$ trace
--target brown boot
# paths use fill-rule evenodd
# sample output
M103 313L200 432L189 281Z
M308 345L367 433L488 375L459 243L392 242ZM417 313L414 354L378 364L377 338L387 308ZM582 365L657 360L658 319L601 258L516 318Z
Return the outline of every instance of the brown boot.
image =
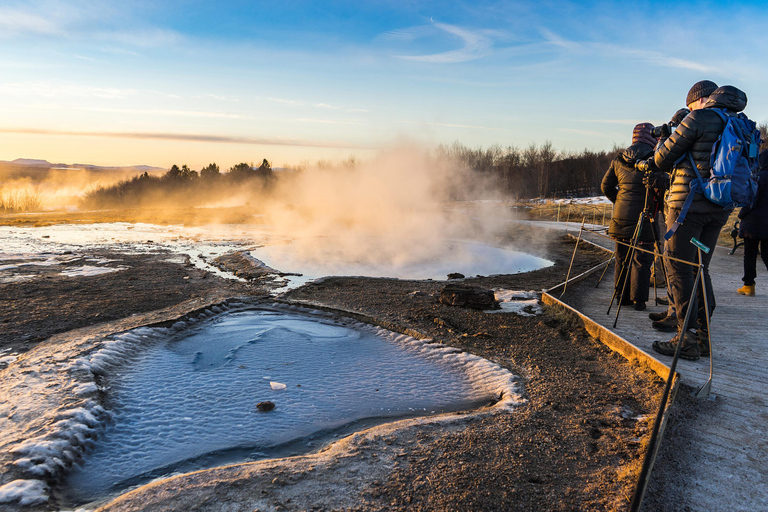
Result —
M696 335L691 331L686 331L682 339L682 345L679 352L679 357L688 360L698 360L701 355ZM679 332L674 338L667 342L654 341L652 346L653 350L663 355L674 356L677 350L677 346L680 338Z

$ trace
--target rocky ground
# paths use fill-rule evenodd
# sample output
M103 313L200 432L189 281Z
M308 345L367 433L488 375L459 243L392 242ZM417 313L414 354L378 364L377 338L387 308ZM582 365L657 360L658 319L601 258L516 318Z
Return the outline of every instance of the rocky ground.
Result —
M547 308L542 316L525 317L509 313L489 313L440 304L437 297L445 282L355 278L329 278L287 293L283 299L355 312L405 331L409 330L495 361L523 378L526 403L511 410L496 410L446 421L419 421L387 428L339 443L324 452L300 459L307 465L284 476L283 461L269 461L225 474L218 470L160 484L142 494L129 494L109 507L114 510L304 510L308 509L393 510L625 510L629 503L662 387L657 376L630 364L594 340L566 316ZM54 334L137 315L192 300L209 302L235 296L264 296L264 288L258 284L223 280L160 253L147 255L100 254L127 269L98 276L71 278L49 275L28 282L0 284L0 350L26 351ZM574 242L555 233L526 243L527 251L545 254L556 263L553 267L525 274L466 279L462 282L493 289L541 290L564 280ZM581 272L606 258L597 251L579 251L574 272ZM321 500L331 490L337 494L338 501ZM46 508L57 509L54 501Z

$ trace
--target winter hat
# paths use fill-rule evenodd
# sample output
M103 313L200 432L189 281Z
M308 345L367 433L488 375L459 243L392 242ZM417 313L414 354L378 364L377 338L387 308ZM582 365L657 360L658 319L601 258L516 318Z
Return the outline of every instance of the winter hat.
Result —
M652 134L652 130L654 125L646 122L638 124L634 127L632 139L632 144L640 143L644 143L653 147L657 144L657 140Z
M686 98L686 105L689 105L694 102L713 93L718 87L714 82L707 80L702 80L693 85L689 91Z
M691 111L687 108L682 108L677 111L672 117L669 124L676 126L678 126L682 121Z

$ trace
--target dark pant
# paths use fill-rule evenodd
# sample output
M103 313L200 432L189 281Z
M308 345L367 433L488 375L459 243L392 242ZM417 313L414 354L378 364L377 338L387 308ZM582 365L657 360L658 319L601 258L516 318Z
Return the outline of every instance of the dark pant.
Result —
M631 261L627 261L632 247L616 242L616 260L615 285L617 292L616 296L624 301L631 300L637 302L647 302L649 297L649 290L651 273L650 269L653 261L653 255L639 250L634 250ZM638 243L638 248L653 251L653 243L644 243ZM628 239L621 242L629 243Z
M689 241L694 237L710 249L708 254L702 251L703 279L709 313L710 317L716 305L709 272L709 264L715 249L720 231L727 221L730 213L727 209L713 213L697 213L689 212L684 222L677 230L673 237L666 243L665 254L671 257L698 265L697 248ZM697 326L703 328L707 326L701 282L699 286L696 295L692 297L693 288L698 267L668 259L668 287L672 294L677 312L679 333ZM679 210L671 209L667 216L667 227L670 228L679 214ZM692 315L688 325L683 325L688 308L689 304L698 314Z
M744 238L744 274L743 281L745 285L754 285L757 273L756 266L758 248L767 270L768 268L768 240L762 239Z

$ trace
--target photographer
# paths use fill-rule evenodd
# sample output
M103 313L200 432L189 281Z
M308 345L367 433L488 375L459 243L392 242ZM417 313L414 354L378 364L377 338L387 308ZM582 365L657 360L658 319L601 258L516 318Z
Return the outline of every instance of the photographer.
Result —
M687 217L667 243L665 253L671 257L693 263L697 263L697 249L690 241L694 237L712 250L702 256L704 289L707 294L708 312L704 310L703 291L699 288L691 306L696 308L696 315L691 315L691 324L683 325L693 290L696 267L668 259L669 285L677 310L678 320L677 335L668 342L654 341L653 350L665 355L675 355L677 344L681 342L680 357L693 360L709 353L707 326L707 314L711 315L716 306L709 273L709 263L716 246L718 234L729 218L730 210L714 203L697 193L693 198ZM694 84L688 94L686 102L691 111L654 155L654 161L661 170L672 171L671 186L666 196L667 208L667 228L673 228L690 191L690 185L697 177L691 164L692 159L703 179L708 179L710 175L710 154L715 143L723 132L726 123L711 108L724 108L731 116L745 109L748 100L744 92L732 86L717 87L713 82L705 80Z
M664 332L675 332L677 327L677 317L675 305L671 293L667 292L668 307L666 311L658 313L650 313L649 317L652 321L652 328ZM664 197L670 186L671 177L668 172L658 170L654 171L649 170L643 178L644 184L652 190L659 205L664 205ZM656 149L660 148L676 128L691 111L687 108L680 108L672 117L668 123L654 128L652 134L659 137ZM657 240L661 241L665 232L666 216L665 208L662 208L654 217L654 228L656 232ZM657 261L654 265L664 265L662 258L661 262ZM663 254L663 246L656 248ZM665 268L665 277L669 271Z
M640 123L634 127L631 145L613 160L602 181L601 188L606 197L614 204L612 218L608 231L609 235L617 241L615 253L616 260L615 285L618 299L622 305L634 304L636 310L644 310L649 296L650 270L653 258L652 254L637 250L631 251L632 243L640 248L652 251L654 241L653 226L642 214L647 207L651 212L654 208L654 200L643 182L644 171L636 168L636 164L649 158L653 155L656 140L651 133L653 125L649 123ZM629 262L630 250L633 254Z

